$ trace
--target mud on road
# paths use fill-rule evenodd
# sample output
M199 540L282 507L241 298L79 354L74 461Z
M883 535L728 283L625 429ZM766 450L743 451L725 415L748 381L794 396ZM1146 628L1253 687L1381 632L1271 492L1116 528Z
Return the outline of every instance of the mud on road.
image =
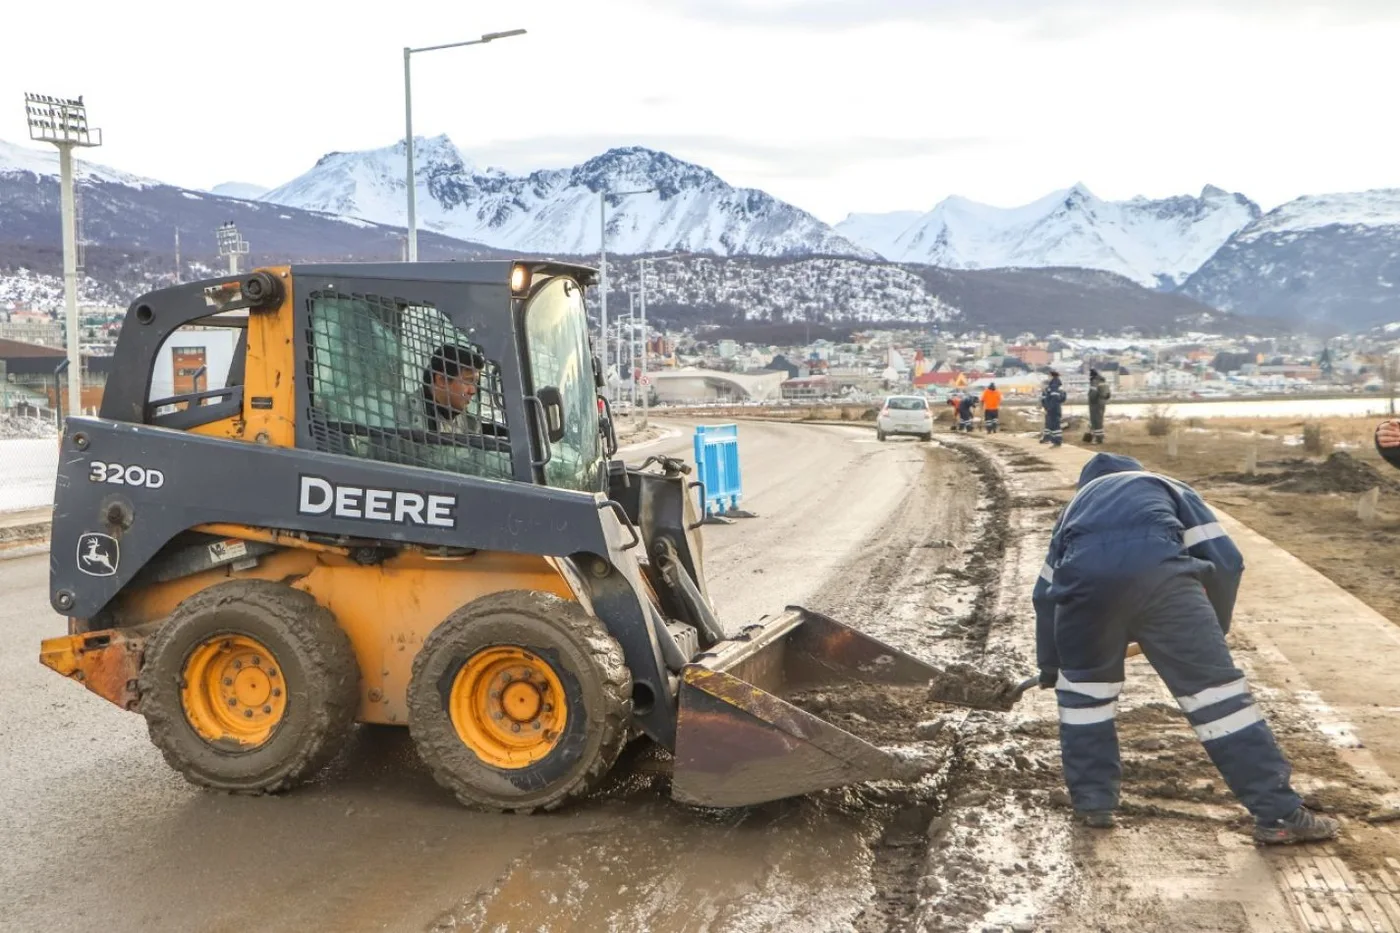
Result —
M1009 715L929 703L920 691L822 691L796 700L895 754L937 764L918 782L865 784L751 808L710 812L670 801L665 756L636 743L608 787L565 812L523 818L464 811L431 782L401 730L364 728L320 783L282 798L238 799L194 792L167 773L142 738L140 720L111 712L67 683L32 674L30 644L20 653L0 652L0 675L22 686L23 715L44 725L42 737L0 724L0 749L13 773L0 781L0 837L20 842L0 854L0 929L86 928L99 919L110 930L464 930L849 931L892 931L1287 930L1289 920L1255 927L1208 909L1162 911L1116 884L1082 831L1069 826L1051 700L1039 693ZM1055 468L1040 455L974 438L880 443L857 429L744 425L750 500L762 518L705 532L712 593L727 620L799 601L947 671L1000 671L1011 681L1034 671L1027 582L1040 566L1046 533L1068 491L1047 481ZM1214 858L1216 833L1238 834L1247 824L1179 714L1155 699L1127 702L1120 724L1125 763L1124 844ZM1299 770L1300 785L1320 808L1359 817L1375 795L1296 706L1262 688L1258 693ZM0 614L7 624L44 610L41 566L3 578L22 597ZM100 780L103 806L73 807ZM1238 632L1234 649L1247 663L1255 648ZM820 474L794 480L793 457Z

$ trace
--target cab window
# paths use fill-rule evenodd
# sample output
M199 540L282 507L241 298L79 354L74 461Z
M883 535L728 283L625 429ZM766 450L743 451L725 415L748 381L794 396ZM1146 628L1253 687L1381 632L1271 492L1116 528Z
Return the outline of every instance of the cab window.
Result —
M602 455L597 406L582 289L574 280L557 276L538 288L525 310L525 328L533 391L537 397L551 389L557 390L562 410L562 438L550 442L551 457L544 468L547 485L587 491L600 490L602 481Z
M431 305L369 295L314 291L309 299L306 336L309 400L307 419L314 449L371 459L497 479L513 478L499 366L443 313Z

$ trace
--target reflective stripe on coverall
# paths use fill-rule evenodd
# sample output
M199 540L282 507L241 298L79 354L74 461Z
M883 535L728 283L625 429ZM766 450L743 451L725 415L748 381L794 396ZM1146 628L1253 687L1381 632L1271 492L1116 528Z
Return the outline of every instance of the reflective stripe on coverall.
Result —
M1282 819L1302 804L1288 782L1291 772L1225 643L1244 562L1212 512L1189 486L1146 471L1132 458L1099 453L1083 468L1079 491L1058 522L1045 565L1035 588L1038 662L1043 669L1056 669L1063 768L1075 810L1112 810L1118 805L1121 767L1114 717L1124 678L1124 651L1135 640L1171 691L1218 770L1241 803L1261 822Z
M1061 386L1060 379L1051 379L1042 393L1041 400L1045 413L1044 439L1048 440L1053 446L1061 446L1063 439L1061 422L1062 412L1062 406L1068 395Z

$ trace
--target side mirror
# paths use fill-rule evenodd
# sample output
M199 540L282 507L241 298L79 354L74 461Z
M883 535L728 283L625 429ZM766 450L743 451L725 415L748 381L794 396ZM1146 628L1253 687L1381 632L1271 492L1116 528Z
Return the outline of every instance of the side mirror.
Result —
M557 387L548 386L538 390L537 395L543 408L546 434L550 443L556 443L562 441L565 435L564 424L564 411L562 394Z

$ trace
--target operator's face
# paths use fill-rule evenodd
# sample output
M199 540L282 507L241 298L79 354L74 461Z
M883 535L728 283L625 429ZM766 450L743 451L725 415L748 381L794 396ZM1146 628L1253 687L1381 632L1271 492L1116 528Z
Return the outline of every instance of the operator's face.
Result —
M449 377L441 373L433 373L433 399L435 404L457 413L465 410L478 390L479 376L478 371L463 367L455 377Z

